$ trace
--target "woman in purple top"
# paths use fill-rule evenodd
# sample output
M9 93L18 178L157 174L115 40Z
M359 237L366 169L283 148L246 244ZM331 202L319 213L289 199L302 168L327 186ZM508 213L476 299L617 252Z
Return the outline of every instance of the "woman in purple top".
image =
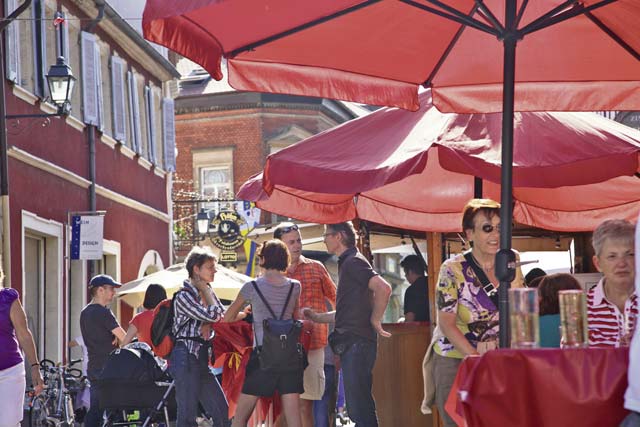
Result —
M40 371L33 337L27 325L26 315L20 302L18 292L11 288L0 288L0 397L0 410L0 426L18 426L22 420L23 410L23 402L25 391L25 367L20 349L24 351L28 362L36 396L43 390L44 384Z

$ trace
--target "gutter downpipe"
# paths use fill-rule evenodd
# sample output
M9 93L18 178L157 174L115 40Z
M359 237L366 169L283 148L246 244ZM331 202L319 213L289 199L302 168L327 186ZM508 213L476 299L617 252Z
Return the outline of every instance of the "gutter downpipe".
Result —
M89 210L94 213L97 209L96 190L96 126L91 124L87 126L88 134L89 162L89 178L90 182L89 193ZM88 23L84 30L89 33L94 33L97 26L104 16L105 3L103 1L98 3L98 14L95 19ZM88 267L89 278L93 276L95 271L95 261L90 261Z
M11 255L10 232L10 215L9 194L8 171L8 149L6 129L5 74L5 66L3 41L0 39L0 197L2 205L2 267L4 271L5 281L8 287L11 287ZM0 38L10 23L25 11L31 4L32 0L26 0L0 23Z

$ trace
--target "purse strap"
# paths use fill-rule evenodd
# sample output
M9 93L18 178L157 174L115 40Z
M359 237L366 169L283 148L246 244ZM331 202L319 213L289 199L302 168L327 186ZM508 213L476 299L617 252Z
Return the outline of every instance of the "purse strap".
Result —
M251 282L258 295L264 304L267 308L274 319L281 320L284 316L287 307L291 297L293 288L293 283L288 279L290 286L281 314L279 318L277 318L273 310L264 297L262 293L258 287L255 280Z
M466 260L472 268L476 277L480 280L483 290L497 308L499 304L498 297L498 292L497 288L489 279L485 273L482 269L477 263L475 259L472 254L471 249L463 253L463 255Z

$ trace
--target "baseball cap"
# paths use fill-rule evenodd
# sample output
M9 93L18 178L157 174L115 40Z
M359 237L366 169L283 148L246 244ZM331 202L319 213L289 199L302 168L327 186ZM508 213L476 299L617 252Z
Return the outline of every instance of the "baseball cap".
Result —
M106 285L111 286L118 288L122 286L122 284L114 280L110 275L104 274L100 274L95 276L90 280L89 284L89 288L93 287L106 286Z

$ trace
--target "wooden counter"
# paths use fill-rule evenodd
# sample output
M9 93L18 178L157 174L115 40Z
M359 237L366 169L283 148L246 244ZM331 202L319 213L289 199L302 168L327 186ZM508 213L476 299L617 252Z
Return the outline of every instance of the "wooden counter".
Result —
M423 397L422 361L431 338L430 325L425 322L411 322L407 323L384 324L384 329L393 334L390 338L378 338L378 345L377 358L373 373L373 393L375 398L378 418L380 427L423 427L432 425L432 416L421 414L420 408Z

